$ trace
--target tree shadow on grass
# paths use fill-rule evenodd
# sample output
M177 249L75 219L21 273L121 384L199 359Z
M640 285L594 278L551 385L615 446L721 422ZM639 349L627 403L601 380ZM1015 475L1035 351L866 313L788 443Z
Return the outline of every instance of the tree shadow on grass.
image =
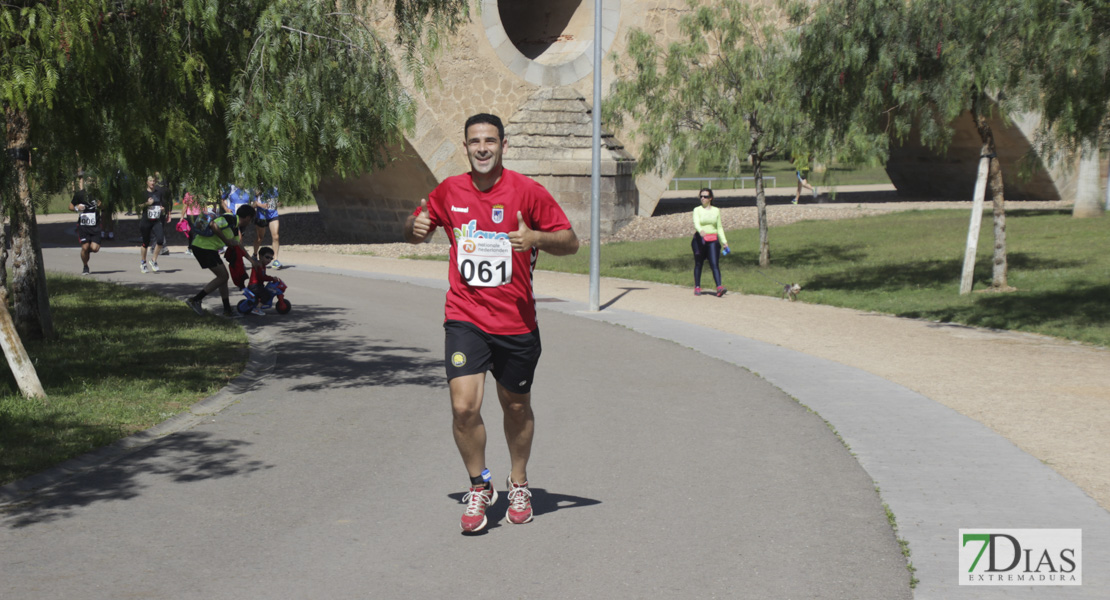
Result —
M785 248L772 246L773 264L778 267L787 268L795 268L832 262L841 263L854 263L866 258L867 254L864 244L807 244L803 246Z
M609 269L652 269L666 272L679 271L692 268L693 262L693 257L691 253L686 252L679 256L662 258L656 257L637 257L619 261L615 261Z
M961 258L946 260L923 260L871 266L847 265L841 271L814 275L806 283L806 290L838 290L856 292L894 291L909 288L935 288L959 284L963 264ZM1034 270L1050 270L1081 266L1082 262L1051 259L1020 253L1009 253L1008 258L1009 269ZM976 281L991 281L991 265L981 260L976 265L974 277Z
M952 306L929 310L903 312L899 316L948 322L952 321L980 327L999 329L1025 329L1058 324L1062 327L1104 327L1110 324L1110 284L1093 284L1078 286L1074 290L993 294L979 294L971 306Z
M214 316L203 322L182 303L177 307L169 307L163 302L153 302L142 292L132 287L95 281L60 278L52 282L51 293L59 304L53 313L58 339L28 342L27 347L38 359L40 379L50 394L79 394L88 386L106 380L125 380L137 387L141 381L153 388L172 386L191 392L201 392L224 382L234 374L234 366L246 358L245 350L225 343L229 336L203 335L209 324L221 323ZM218 368L201 370L194 367L199 358L216 357ZM93 286L94 301L85 302L81 300L89 285ZM15 389L9 377L0 376L0 388ZM116 364L105 366L104 355L113 356ZM95 351L75 351L75 349L95 349Z
M273 467L263 462L250 459L246 451L249 442L214 437L209 433L191 430L164 437L135 452L125 452L122 458L97 467L38 493L19 503L7 506L4 510L4 528L21 528L69 517L74 510L101 502L122 501L137 498L157 478L180 484L230 477L240 477Z

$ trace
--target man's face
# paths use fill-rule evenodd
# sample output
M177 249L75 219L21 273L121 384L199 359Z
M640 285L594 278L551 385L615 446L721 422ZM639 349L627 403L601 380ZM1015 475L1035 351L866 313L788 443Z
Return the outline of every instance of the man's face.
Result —
M503 151L507 145L506 140L499 138L497 126L486 123L476 123L468 128L465 141L466 151L473 171L482 174L488 174L501 167Z
M152 176L148 176L147 181L147 185L148 189L153 189L155 182L155 178Z

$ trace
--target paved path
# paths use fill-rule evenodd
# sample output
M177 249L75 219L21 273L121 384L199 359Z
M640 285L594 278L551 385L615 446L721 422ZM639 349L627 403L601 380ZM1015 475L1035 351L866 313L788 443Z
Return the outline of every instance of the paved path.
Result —
M36 494L4 516L0 545L6 576L16 590L63 598L75 590L101 589L83 597L438 597L477 587L477 595L605 597L908 598L905 569L872 486L877 484L898 520L920 579L915 598L1107 597L1108 514L1072 484L979 424L910 391L853 368L685 322L617 310L618 291L600 314L585 313L581 304L542 296L545 354L536 391L540 428L532 471L539 488L537 522L525 527L496 527L477 540L455 535L458 461L447 430L440 366L442 281L425 270L446 265L391 261L393 274L370 273L353 257L342 268L300 266L286 271L294 314L245 322L257 350L256 374L213 401L233 404L219 413L179 420L166 435L98 469ZM960 588L955 584L959 527L1082 527L1086 584L1081 588ZM172 272L141 277L134 267L134 253L104 252L96 258L109 277L182 297L204 279L192 260L162 259ZM49 250L50 266L75 272L74 250ZM491 443L491 469L505 471L504 454ZM837 429L858 460L853 459L820 419ZM472 585L476 571L492 588Z

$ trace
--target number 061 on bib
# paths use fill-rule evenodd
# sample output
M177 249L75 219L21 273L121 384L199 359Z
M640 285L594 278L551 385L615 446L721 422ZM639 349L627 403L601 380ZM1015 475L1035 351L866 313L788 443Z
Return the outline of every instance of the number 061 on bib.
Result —
M464 238L458 241L457 252L457 267L462 278L468 285L479 287L496 287L510 282L512 277L512 247L509 239Z

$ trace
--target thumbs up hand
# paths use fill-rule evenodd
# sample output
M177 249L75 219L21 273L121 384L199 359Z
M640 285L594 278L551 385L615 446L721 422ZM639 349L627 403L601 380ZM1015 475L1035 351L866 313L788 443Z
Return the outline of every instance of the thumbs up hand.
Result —
M509 239L512 246L515 251L527 251L532 249L536 244L538 235L525 222L521 212L517 211L518 229L509 233Z
M414 218L412 231L414 235L422 239L426 237L431 230L432 225L426 199L422 199L420 206L420 213Z

